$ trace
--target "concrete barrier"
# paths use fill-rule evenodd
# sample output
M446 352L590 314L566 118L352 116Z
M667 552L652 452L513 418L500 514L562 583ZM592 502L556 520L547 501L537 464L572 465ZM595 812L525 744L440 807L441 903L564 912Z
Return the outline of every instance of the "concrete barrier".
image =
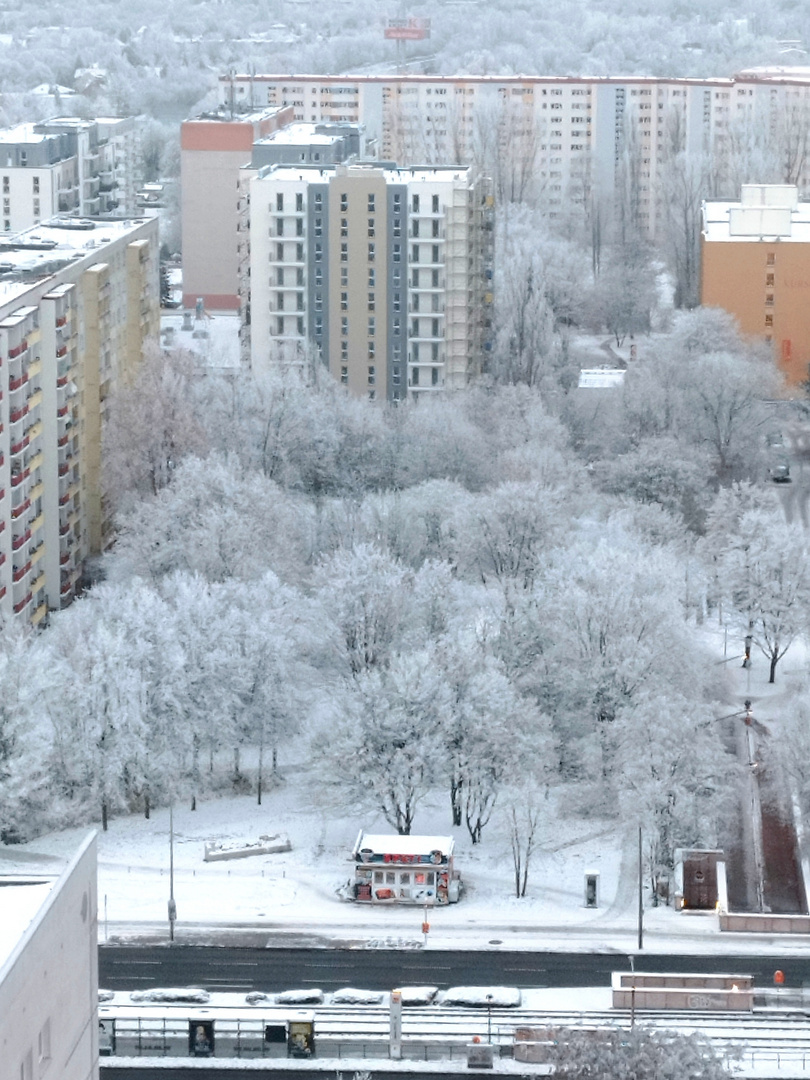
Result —
M751 1011L753 1007L753 975L724 975L614 972L611 977L613 1008L701 1010L706 1011Z
M810 915L779 915L760 913L742 913L720 912L719 917L720 930L728 932L783 934L810 934Z

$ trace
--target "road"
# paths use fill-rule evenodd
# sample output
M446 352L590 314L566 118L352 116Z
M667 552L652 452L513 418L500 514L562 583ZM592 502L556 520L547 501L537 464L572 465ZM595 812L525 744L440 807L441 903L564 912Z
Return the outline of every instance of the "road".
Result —
M176 946L100 946L99 951L99 986L115 990L178 986L199 986L209 990L242 991L257 989L276 992L295 988L318 987L327 991L349 986L386 991L400 985L432 984L442 989L455 985L507 985L521 988L559 986L609 986L611 971L628 968L628 960L622 953L498 952L289 949L257 949ZM635 968L640 971L753 973L759 986L771 986L775 969L784 970L787 986L799 987L810 982L810 957L670 955L638 955Z

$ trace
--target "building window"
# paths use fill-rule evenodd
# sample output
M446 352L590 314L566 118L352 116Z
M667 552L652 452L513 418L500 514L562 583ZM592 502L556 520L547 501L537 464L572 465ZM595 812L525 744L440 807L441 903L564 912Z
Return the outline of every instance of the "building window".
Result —
M419 245L412 245L411 256L411 261L415 263L419 263L420 254L420 250Z
M284 307L284 294L281 292L276 292L276 306L278 311L283 311Z
M392 300L392 310L396 312L400 312L400 292L394 292Z
M315 218L314 225L314 236L318 237L322 236L322 218L318 217L319 218Z
M304 235L304 225L303 218L296 218L296 236L300 237Z
M375 259L375 243L368 243L368 261L372 263Z
M282 315L278 315L276 322L276 329L277 335L284 335L284 318Z
M276 257L277 261L284 261L284 243L276 243Z
M282 192L276 192L276 210L279 212L283 212L284 206L284 196Z
M296 193L295 200L296 198L296 212L303 212L303 193L298 192L300 193Z
M341 366L341 383L348 384L348 366Z
M419 386L419 373L420 369L417 367L413 367L411 374L411 386ZM416 352L413 357L416 358Z
M304 296L303 292L298 292L296 295L296 310L300 311L304 311Z
M439 346L438 342L433 342L431 346L431 357L433 361L439 361Z
M340 271L340 283L341 287L347 287L348 283L348 268L345 266L341 266Z
M376 320L375 316L369 316L368 321L368 335L371 337L375 335L376 329Z
M773 294L766 294L765 302L767 306L773 306L774 298Z
M341 218L340 227L340 237L348 237L348 218Z
M392 256L393 262L398 263L401 261L401 245L398 243L394 243L392 249Z
M368 296L368 311L372 312L375 311L375 293L369 291Z
M400 384L401 378L399 365L395 365L392 369L392 383L396 385Z
M437 264L440 260L440 249L438 245L432 245L432 261Z
M282 286L284 285L284 267L276 267L276 284Z
M393 222L393 236L396 238L401 236L401 218L395 218Z
M375 385L376 371L375 367L370 365L368 368L368 385ZM370 346L373 346L373 343L370 343ZM373 353L373 349L371 349L372 355Z
M413 194L412 199L412 213L419 213L420 201L420 196L417 194Z
M765 315L765 327L773 327L773 315L769 313Z
M296 246L296 261L300 262L304 262L304 245L299 242Z
M276 218L276 236L284 236L284 218Z
M439 271L434 269L431 274L431 280L433 288L439 288Z
M340 261L344 263L348 261L348 243L341 243L340 250Z
M420 223L418 219L415 219L412 224L412 236L418 238L420 234Z
M766 255L766 265L771 266L775 266L775 253L769 251Z
M341 193L340 198L340 210L345 213L348 209L348 195L345 193Z
M434 318L432 321L432 332L431 336L435 338L439 337L439 320Z
M436 366L431 369L431 379L433 387L439 385L439 370Z
M341 344L341 360L348 360L348 343L344 341Z
M437 239L440 235L440 222L437 218L432 221L432 236Z
M439 213L439 197L436 193L432 197L432 213Z
M36 176L32 177L33 183L33 194L40 194L40 178Z
M368 218L368 237L373 238L375 237L375 224L374 226L375 218Z
M774 287L775 276L773 273L767 273L766 276L766 287Z
M341 292L340 297L340 307L341 311L348 311L348 292Z
M373 267L369 267L368 272L368 284L369 288L375 288L375 276L376 272Z
M341 319L341 336L346 337L348 336L348 317L344 315Z
M299 336L304 336L305 332L304 318L299 316L297 320L297 332Z
M368 194L368 200L367 205L369 214L375 211L375 194Z

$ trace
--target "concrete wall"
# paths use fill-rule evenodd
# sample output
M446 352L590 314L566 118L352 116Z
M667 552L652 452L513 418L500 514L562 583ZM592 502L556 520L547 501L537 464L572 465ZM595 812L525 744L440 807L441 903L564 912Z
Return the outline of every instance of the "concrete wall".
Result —
M11 1080L93 1080L98 1077L97 1013L98 972L97 947L96 844L94 834L87 838L74 859L57 883L0 972L0 1073Z

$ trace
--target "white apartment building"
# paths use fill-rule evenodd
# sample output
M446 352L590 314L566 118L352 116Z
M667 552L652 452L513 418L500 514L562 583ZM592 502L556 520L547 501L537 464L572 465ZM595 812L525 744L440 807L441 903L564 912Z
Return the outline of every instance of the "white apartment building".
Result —
M101 441L106 399L114 383L138 368L144 341L159 335L158 222L153 219L54 223L14 236L0 247L0 612L38 625L50 611L67 605L80 589L84 559L106 546L109 524L101 488Z
M99 1080L98 1020L98 919L95 834L89 835L60 877L0 876L0 1047L1 1075L9 1080Z
M397 400L464 386L480 371L488 343L491 266L492 198L470 168L391 168L368 162L328 166L272 166L261 170L250 180L250 354L253 369L324 362L335 378L356 395Z
M2 214L0 218L0 232L14 234L59 214L93 217L115 214L136 214L135 198L137 172L140 158L140 124L136 118L104 118L89 120L73 117L60 117L34 124L23 124L0 132L0 178L2 182Z
M239 75L220 78L221 97L246 104L293 108L295 121L348 121L364 124L368 140L378 142L381 158L407 164L486 163L489 170L506 166L516 174L503 178L506 185L527 182L520 170L528 169L539 186L549 217L560 216L571 201L588 201L596 195L609 199L623 181L621 172L627 148L636 151L639 209L653 235L657 225L660 173L673 144L694 154L724 148L736 123L754 108L771 124L789 105L807 122L810 117L810 69L742 72L738 77L702 80L643 77L451 77L408 75L373 76ZM795 182L802 188L810 184L810 161L804 161Z

